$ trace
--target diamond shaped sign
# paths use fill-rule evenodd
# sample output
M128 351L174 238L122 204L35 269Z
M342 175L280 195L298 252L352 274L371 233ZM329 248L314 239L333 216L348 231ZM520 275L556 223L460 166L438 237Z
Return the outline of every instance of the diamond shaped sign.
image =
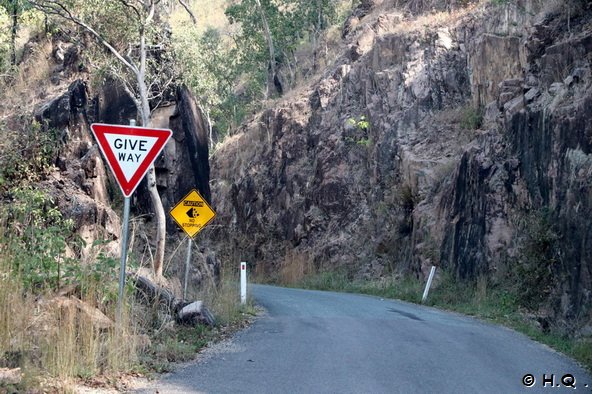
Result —
M216 214L197 190L193 189L178 203L171 209L170 214L177 224L186 232L189 237L193 238L208 224L213 220Z
M172 135L172 131L168 129L158 129L133 126L113 125L96 123L91 125L91 129L107 162L111 169L125 197L131 196L141 181Z

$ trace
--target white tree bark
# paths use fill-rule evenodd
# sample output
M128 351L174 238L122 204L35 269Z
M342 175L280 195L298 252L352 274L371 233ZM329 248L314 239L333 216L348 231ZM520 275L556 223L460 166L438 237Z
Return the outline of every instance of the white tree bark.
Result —
M156 239L156 248L153 263L153 270L156 278L162 277L166 242L166 217L162 201L158 192L156 175L153 163L149 169L147 175L147 187L154 210L157 228ZM140 64L137 77L141 107L140 111L142 119L142 125L149 128L151 119L151 112L148 97L149 94L146 82L146 59L147 55L145 30L146 26L143 26L140 31ZM154 12L154 4L145 22L149 24Z
M276 76L275 57L275 49L271 32L265 13L261 5L260 0L255 0L256 4L261 16L262 22L264 27L265 37L268 45L270 61L270 68L268 71L268 76L266 92L266 99L268 98L270 87L272 87L274 83L274 77Z

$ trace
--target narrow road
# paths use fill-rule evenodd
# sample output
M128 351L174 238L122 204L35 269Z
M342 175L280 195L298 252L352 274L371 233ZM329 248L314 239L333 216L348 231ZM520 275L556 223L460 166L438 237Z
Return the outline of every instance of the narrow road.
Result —
M231 344L220 345L218 350L157 382L151 392L163 394L182 393L471 393L517 393L592 392L592 378L569 359L513 331L454 314L412 304L360 295L290 289L256 285L252 289L256 301L267 309L267 313L234 339ZM523 376L532 374L536 382L530 387L523 386ZM565 384L576 387L565 388Z

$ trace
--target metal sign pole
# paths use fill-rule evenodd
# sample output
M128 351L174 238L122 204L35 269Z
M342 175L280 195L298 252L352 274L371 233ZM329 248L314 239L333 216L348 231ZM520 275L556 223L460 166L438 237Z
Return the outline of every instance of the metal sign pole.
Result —
M192 248L192 238L188 237L187 255L185 267L184 287L183 294L183 299L186 300L187 298L187 288L189 272L189 267L191 258Z
M118 301L117 308L117 318L118 322L121 322L122 314L124 291L126 272L126 267L128 243L129 222L130 208L130 197L124 197L124 208L122 228L122 234L120 270L119 281ZM135 126L136 122L135 119L130 119L130 126Z
M124 214L122 226L121 262L120 263L119 288L118 300L117 313L117 317L118 321L121 321L122 307L124 291L125 281L125 275L127 255L128 237L129 222L130 204L130 197L125 197L124 202Z

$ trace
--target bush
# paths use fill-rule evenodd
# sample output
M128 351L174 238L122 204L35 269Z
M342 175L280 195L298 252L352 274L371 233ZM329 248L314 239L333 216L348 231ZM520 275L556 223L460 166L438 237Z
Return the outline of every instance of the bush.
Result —
M54 207L54 202L44 193L31 187L18 187L11 190L12 201L4 207L3 215L7 232L0 242L10 258L12 269L22 280L24 289L28 291L33 290L37 292L49 289L56 290L76 277L79 270L79 264L71 258L66 256L66 241L73 238L73 221L63 218L60 211Z
M552 217L554 212L544 209L528 214L521 225L521 233L524 234L521 244L518 260L513 268L513 281L515 285L519 304L529 309L534 310L547 301L555 284L554 277L554 269L560 260L559 255L558 242L560 235L554 227Z
M5 190L23 183L29 182L29 183L38 181L44 177L53 164L58 151L59 143L55 130L44 130L42 126L37 122L33 121L21 131L2 130L1 124L0 129L4 138L0 143L0 191Z
M480 108L476 108L469 106L462 110L460 124L463 129L468 130L475 130L479 129L482 125L483 119L483 109L479 107Z

